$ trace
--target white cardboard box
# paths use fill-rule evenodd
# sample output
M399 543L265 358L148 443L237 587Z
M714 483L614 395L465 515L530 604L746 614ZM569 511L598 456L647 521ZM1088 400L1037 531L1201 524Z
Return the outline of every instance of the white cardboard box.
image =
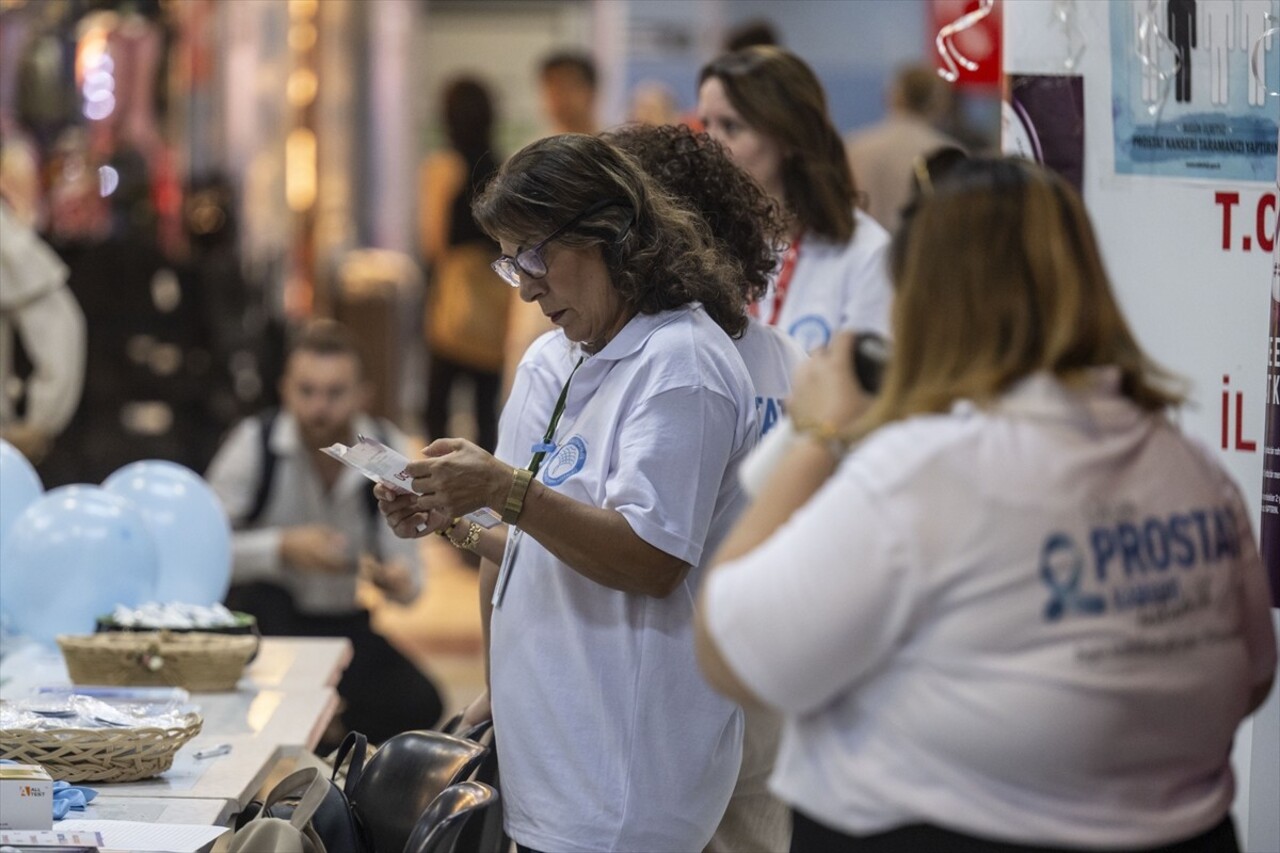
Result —
M33 765L0 765L0 829L13 830L50 830L52 826L53 796L53 781L43 767Z

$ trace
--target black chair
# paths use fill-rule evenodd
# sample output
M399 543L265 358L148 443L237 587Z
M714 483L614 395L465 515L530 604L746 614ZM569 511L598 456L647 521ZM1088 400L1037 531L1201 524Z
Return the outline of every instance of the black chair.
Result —
M459 835L471 816L486 809L498 801L498 792L483 783L464 781L447 788L438 795L421 815L403 849L403 853L456 853Z
M474 742L439 732L426 730L405 732L388 739L368 760L351 796L354 809L369 832L375 853L400 853L413 831L418 818L444 789L470 776L488 752L487 748Z

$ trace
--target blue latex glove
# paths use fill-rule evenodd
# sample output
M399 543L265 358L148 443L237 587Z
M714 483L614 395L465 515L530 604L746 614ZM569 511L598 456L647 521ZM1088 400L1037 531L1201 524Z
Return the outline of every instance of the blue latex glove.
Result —
M69 811L74 810L83 811L89 802L97 796L97 791L88 787L72 785L64 781L55 781L53 785L53 820L60 820L66 817Z

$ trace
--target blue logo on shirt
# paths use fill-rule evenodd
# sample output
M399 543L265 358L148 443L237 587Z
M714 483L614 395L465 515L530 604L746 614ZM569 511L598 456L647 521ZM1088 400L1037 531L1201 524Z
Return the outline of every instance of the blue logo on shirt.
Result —
M587 456L587 449L584 440L576 434L563 443L549 459L543 469L544 473L543 482L548 486L558 486L577 473L584 467Z
M1089 614L1096 614L1105 611L1105 601L1101 596L1083 594L1079 589L1083 574L1084 556L1073 540L1065 534L1057 533L1052 535L1045 541L1042 551L1040 571L1043 580L1050 590L1051 597L1045 608L1045 619L1052 621L1059 619L1069 610Z
M758 396L755 399L757 418L760 425L760 436L762 437L772 429L785 414L785 405L784 400L777 398L769 398Z
M1055 621L1071 613L1095 615L1112 610L1118 612L1155 606L1170 607L1184 598L1182 578L1240 556L1239 528L1231 507L1199 508L1166 516L1139 517L1093 527L1089 532L1087 550L1067 535L1059 532L1048 535L1041 549L1040 574L1051 595L1043 613L1046 620Z
M797 342L806 353L810 353L817 349L824 347L829 343L832 335L831 328L823 317L819 315L805 315L792 323L788 330L788 334Z

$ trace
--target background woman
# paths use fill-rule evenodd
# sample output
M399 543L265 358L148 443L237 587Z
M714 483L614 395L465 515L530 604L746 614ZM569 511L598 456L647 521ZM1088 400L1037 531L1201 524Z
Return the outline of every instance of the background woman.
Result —
M837 329L859 329L888 333L891 296L885 260L889 234L870 217L855 208L856 188L839 135L829 117L824 90L811 69L797 56L775 47L761 46L725 54L701 69L698 114L711 137L723 144L735 161L759 183L789 217L788 240L774 285L755 307L761 320L784 329L808 352L827 344Z
M945 178L922 185L924 196L899 233L895 264L898 343L879 399L868 402L849 371L850 337L801 367L790 407L795 425L811 439L793 448L719 553L700 600L698 639L704 672L727 695L781 709L787 720L772 789L796 809L792 850L1234 850L1230 749L1237 725L1266 697L1277 663L1265 580L1239 490L1212 457L1183 438L1164 413L1181 400L1132 337L1111 292L1081 200L1061 178L1022 160L960 162ZM861 442L841 465L846 442Z
M459 77L446 87L443 98L443 117L450 147L427 158L422 169L422 205L420 221L423 256L431 268L425 339L430 357L426 409L426 433L433 438L448 435L449 403L454 381L461 376L473 385L478 444L491 451L496 441L498 396L502 371L502 346L510 303L507 291L489 266L498 254L498 246L475 224L470 207L477 190L493 175L499 162L492 145L493 107L487 90L479 81Z
M735 704L715 695L697 672L692 645L692 601L703 563L743 504L736 468L755 440L752 385L729 335L740 335L746 322L738 284L742 268L718 252L702 220L670 200L629 157L596 137L566 134L532 144L510 159L475 204L476 220L500 242L504 255L494 266L577 345L580 362L563 388L537 447L511 450L531 460L516 470L464 440L436 440L410 469L421 498L383 501L388 520L402 536L441 526L439 521L489 505L511 525L500 578L482 573L482 587L497 590L489 620L492 714L498 739L507 833L525 850L699 850L711 836L733 788L740 760L742 721Z

